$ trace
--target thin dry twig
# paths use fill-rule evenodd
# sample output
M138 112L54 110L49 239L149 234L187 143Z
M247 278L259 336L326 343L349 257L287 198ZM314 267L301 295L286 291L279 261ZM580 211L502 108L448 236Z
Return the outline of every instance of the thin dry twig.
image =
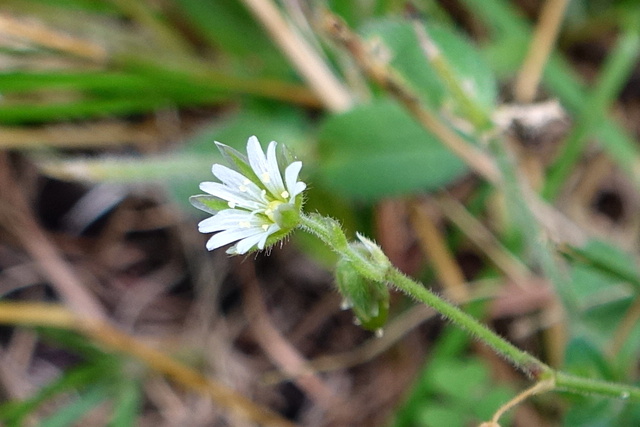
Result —
M365 43L337 16L325 10L324 15L323 28L330 37L349 52L356 63L370 79L376 83L405 107L422 126L433 133L444 145L461 159L475 172L494 185L499 186L503 184L502 174L493 158L487 153L467 142L442 121L439 117L424 106L417 94L412 91L391 67L375 58L366 47ZM532 213L548 232L548 236L559 242L567 242L574 245L578 245L584 241L584 233L559 212L539 198L526 183L520 183L522 195Z
M544 5L539 21L534 34L526 57L518 73L514 87L514 96L517 102L524 103L531 103L535 98L537 89L543 73L544 67L554 46L562 21L569 0L547 0Z
M39 225L30 208L18 182L17 183L11 173L12 169L6 154L0 154L0 208L0 214L4 217L0 223L14 236L18 239L28 254L36 261L39 268L45 276L49 279L56 290L72 311L84 318L91 319L105 319L106 315L104 309L94 296L88 291L85 285L78 277L74 271Z
M465 279L460 267L455 260L453 255L447 246L444 238L432 219L426 202L415 201L411 205L411 221L419 239L420 244L424 253L428 254L439 280L443 285L446 291L447 296L457 303L468 300L469 296L469 291L466 286Z
M225 386L180 363L161 352L144 344L140 340L121 331L101 320L83 318L58 304L13 302L0 302L0 324L54 327L77 331L83 334L112 351L116 351L136 358L154 370L190 389L195 390L209 397L221 406L227 408L230 412L265 426L278 427L294 427L296 426L264 406L259 406Z
M106 61L108 57L108 53L103 47L85 40L76 38L62 32L49 28L42 24L33 22L29 22L10 16L6 12L0 15L0 35L6 36L30 43L34 45L64 53L98 63L102 63Z
M516 406L525 400L534 395L542 393L554 389L556 383L552 380L545 380L537 383L533 386L521 393L511 400L499 408L494 415L491 421L488 425L493 426L499 426L498 421L502 415L512 408Z
M468 212L462 204L447 194L442 194L434 199L434 200L445 216L454 224L472 241L474 245L486 255L506 276L516 284L521 285L527 281L532 275L528 268L505 248L502 245L498 240L481 222Z
M486 153L466 141L441 121L439 117L425 107L419 98L393 70L370 54L365 44L356 34L352 32L340 18L325 10L322 23L322 27L329 36L348 51L357 64L368 77L383 88L398 101L427 129L437 136L445 146L463 160L470 168L490 182L497 184L501 179L501 174L494 160Z
M246 302L244 306L254 333L254 337L271 360L288 375L296 374L296 383L312 397L315 401L326 409L334 407L341 402L335 397L335 392L326 384L311 370L307 368L308 362L280 333L275 327L269 318L266 307L261 298L253 265L242 267L238 269L243 279Z
M127 144L144 145L156 144L161 135L160 130L146 125L140 126L114 120L105 120L94 122L84 122L80 124L58 124L37 128L32 128L0 126L0 149L25 149L40 148L44 146L60 148L76 148L109 147Z
M352 350L340 353L320 356L310 361L297 372L286 373L278 372L270 372L264 375L263 381L267 383L274 383L294 378L308 371L317 372L325 372L348 368L362 364L372 360L390 348L399 341L408 333L421 324L435 315L435 311L429 307L417 304L399 315L384 328L384 335L380 337L374 337Z
M257 18L261 22L275 42L285 54L329 110L336 112L348 110L353 103L349 92L333 73L326 63L322 60L316 51L295 31L288 24L271 0L242 0L245 5Z

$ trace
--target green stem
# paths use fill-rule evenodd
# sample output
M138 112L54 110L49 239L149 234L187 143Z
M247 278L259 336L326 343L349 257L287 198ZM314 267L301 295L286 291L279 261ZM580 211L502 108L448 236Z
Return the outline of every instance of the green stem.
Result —
M613 383L574 376L563 372L557 372L555 375L555 381L556 389L588 395L592 394L617 398L624 399L631 399L636 401L640 400L640 388L629 385L617 383Z
M449 320L492 348L524 372L536 379L547 376L552 372L551 368L533 356L519 349L494 332L474 318L457 307L439 297L431 291L394 268L390 268L385 279L406 294L433 308Z
M391 266L390 262L379 262L373 263L353 249L337 221L317 214L300 215L300 228L315 235L339 255L346 257L363 276L377 281L391 284L404 293L434 309L455 324L480 340L532 378L538 381L549 381L554 385L554 389L587 395L593 394L624 399L640 400L640 388L633 386L583 378L556 371L533 356L517 348L471 316Z
M417 282L408 277L395 268L390 266L382 271L376 268L371 269L368 262L348 245L346 237L336 221L313 214L301 216L301 224L304 229L316 235L336 252L348 258L361 273L374 280L390 283L406 294L433 308L451 321L488 345L524 372L536 379L549 376L553 372L551 368L531 355L519 349L501 337L477 320L454 305L441 298Z

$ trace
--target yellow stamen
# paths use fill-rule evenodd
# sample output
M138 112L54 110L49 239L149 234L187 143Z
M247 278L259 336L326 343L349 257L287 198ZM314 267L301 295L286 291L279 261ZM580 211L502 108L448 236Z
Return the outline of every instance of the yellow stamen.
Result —
M265 209L264 213L271 221L275 222L274 215L275 211L279 205L283 203L283 202L277 200L269 202L267 209Z

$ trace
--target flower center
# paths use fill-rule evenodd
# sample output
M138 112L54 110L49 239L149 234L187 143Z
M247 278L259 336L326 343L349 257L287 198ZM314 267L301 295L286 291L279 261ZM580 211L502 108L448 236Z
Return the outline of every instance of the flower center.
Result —
M274 215L274 214L278 207L279 206L285 202L283 202L278 200L274 200L274 201L269 202L267 206L267 209L265 209L264 213L272 222L276 222Z

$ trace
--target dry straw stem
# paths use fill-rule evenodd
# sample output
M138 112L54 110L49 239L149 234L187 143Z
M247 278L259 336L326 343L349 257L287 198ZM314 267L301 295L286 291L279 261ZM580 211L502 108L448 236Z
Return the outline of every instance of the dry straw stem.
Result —
M155 371L164 375L185 387L210 397L214 402L235 414L258 424L271 427L296 427L291 423L269 409L255 404L227 387L178 362L165 354L144 344L137 339L119 330L105 322L78 317L76 314L59 305L42 303L0 302L0 323L16 325L54 327L77 331L87 336L93 341L109 349L136 358Z
M115 120L105 120L93 122L84 122L80 124L57 124L36 128L0 126L0 149L25 149L42 148L43 146L59 148L97 148L119 146L124 144L145 145L149 146L155 143L162 136L160 130L148 125L137 125Z
M455 260L453 255L447 246L446 242L440 231L434 222L429 211L429 207L425 201L416 201L411 204L411 222L416 232L421 246L424 253L428 255L434 267L437 277L443 285L447 296L458 304L469 299L469 291L466 286L465 279L460 267Z
M459 157L478 174L494 184L498 184L501 179L501 174L492 158L486 153L467 142L441 121L437 115L427 109L405 83L393 70L370 54L366 46L360 38L347 27L341 19L325 10L322 23L324 30L330 35L332 39L348 50L351 56L368 77L383 88L409 110L418 122L440 139L443 144Z
M384 336L371 338L359 346L351 350L335 354L322 355L308 361L305 366L292 373L277 371L270 371L264 375L263 380L267 385L294 379L311 371L316 372L327 372L345 369L363 364L372 360L391 348L410 332L427 320L433 318L436 314L435 310L425 305L416 305L399 314L384 327Z
M539 83L546 63L555 43L566 8L570 0L547 0L544 4L539 20L526 57L516 79L514 87L514 92L515 100L520 103L529 103L534 101Z
M337 407L341 402L335 391L310 369L308 369L308 361L300 353L277 329L269 317L267 308L260 293L258 280L255 274L255 265L238 265L238 270L243 283L243 295L246 300L244 307L255 339L272 361L288 376L295 377L295 383L323 408L327 409Z
M475 172L491 183L499 187L503 185L503 177L494 159L487 153L467 142L442 121L439 117L424 106L417 95L410 89L396 72L385 63L381 62L371 55L364 42L344 24L342 20L328 11L324 11L322 24L325 32L334 40L348 51L357 65L369 78L380 86L404 106L422 126L434 134L444 145L461 159ZM544 202L531 190L526 183L521 186L521 193L529 208L537 219L545 228L549 236L558 241L578 245L584 243L584 234L578 228L559 212Z
M511 400L499 408L488 425L498 425L499 427L498 421L502 415L531 396L555 389L555 383L553 379L547 379L549 380L544 380L537 383L533 386L519 394Z
M443 193L434 199L434 203L440 208L445 217L458 227L471 241L480 250L512 281L517 285L521 285L527 282L532 275L527 266L507 250L494 235L459 202L447 194Z
M276 43L311 87L316 94L322 101L326 108L334 112L339 112L347 110L352 106L352 100L349 92L336 77L327 65L305 39L288 24L272 1L268 0L242 0L245 5L256 17L262 24Z
M0 223L10 235L17 239L36 264L43 275L50 280L54 288L66 303L77 315L87 319L102 319L106 317L103 307L89 291L66 260L62 256L56 247L39 225L26 199L21 186L12 175L12 166L6 154L0 154Z
M6 12L0 15L0 36L7 37L45 48L65 53L77 57L99 63L105 62L107 58L107 52L103 47L49 28L39 23L33 22L29 22L9 16Z

